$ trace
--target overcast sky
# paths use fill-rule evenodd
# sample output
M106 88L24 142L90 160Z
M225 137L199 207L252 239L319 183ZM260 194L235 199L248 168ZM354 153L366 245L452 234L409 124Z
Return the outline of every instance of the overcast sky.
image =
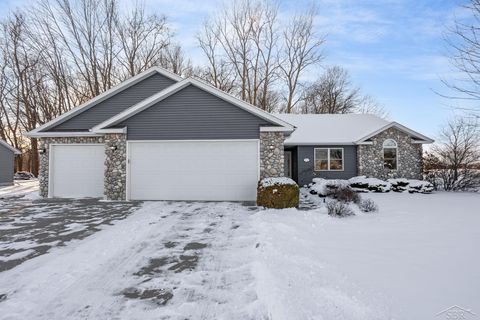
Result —
M326 58L323 65L335 64L345 67L351 74L355 84L361 87L363 91L377 98L390 112L392 119L428 135L434 136L442 122L446 120L453 110L449 107L453 102L440 97L433 91L445 91L440 79L452 77L453 72L446 56L446 47L443 37L448 27L452 25L455 18L467 14L461 7L466 1L454 0L317 0L319 13L315 22L318 33L328 35L324 48ZM202 57L195 40L195 35L202 22L224 2L217 0L188 1L184 0L145 0L147 11L165 14L176 31L178 39L194 63L202 63ZM310 0L280 1L281 17L286 18L297 10L310 4ZM29 2L25 0L0 0L0 15L5 16L9 10ZM317 74L310 74L311 78L315 78Z

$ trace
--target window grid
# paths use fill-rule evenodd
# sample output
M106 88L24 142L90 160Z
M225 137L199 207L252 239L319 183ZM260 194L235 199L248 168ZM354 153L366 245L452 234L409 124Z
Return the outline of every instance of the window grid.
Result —
M344 148L314 148L314 171L344 171ZM331 163L332 159L334 161L339 161L341 160L341 169L331 169ZM331 158L331 151L334 150L340 150L341 152L341 158L342 159ZM327 158L317 158L317 150L326 150L327 152ZM317 161L327 161L327 168L325 169L317 169Z

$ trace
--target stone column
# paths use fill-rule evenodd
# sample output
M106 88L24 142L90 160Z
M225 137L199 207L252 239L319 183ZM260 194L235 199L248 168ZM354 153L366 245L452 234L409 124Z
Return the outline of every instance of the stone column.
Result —
M104 195L106 200L126 200L126 134L105 134L105 160L104 183Z
M49 150L48 138L40 138L38 147L39 153L39 173L38 177L39 181L39 195L44 198L48 197L48 182L49 154L48 156Z
M260 132L260 179L271 177L280 177L284 176L284 136L283 132Z

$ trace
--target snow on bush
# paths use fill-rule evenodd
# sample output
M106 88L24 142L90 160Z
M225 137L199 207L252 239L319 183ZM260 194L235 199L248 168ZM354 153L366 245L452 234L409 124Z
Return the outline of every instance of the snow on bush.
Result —
M408 190L409 180L408 180L404 178L399 178L397 179L390 179L386 180L391 184L391 190L397 192L402 192Z
M409 180L408 191L410 193L429 193L433 192L434 188L434 187L431 183L427 181L417 180Z
M314 178L311 184L308 185L308 189L311 194L316 194L323 197L326 196L338 197L334 194L340 192L339 190L349 188L356 192L388 192L393 191L397 192L422 193L430 193L434 191L434 186L428 181L405 179L406 178L389 179L387 182L376 178L368 178L365 176L358 176L347 180L334 179L330 180L321 178ZM353 199L349 201L354 201Z
M295 181L287 177L272 177L268 178L265 178L260 181L260 185L263 187L269 187L277 185L297 185Z
M365 176L358 176L352 178L348 180L349 185L356 191L363 192L373 191L374 192L389 192L391 188L391 183L375 178L368 178Z
M336 189L343 187L348 187L348 181L346 180L341 180L339 179L335 180L319 178L314 178L312 182L309 186L310 192L312 194L317 194L320 196L328 196L332 194Z
M257 190L257 205L269 208L274 208L278 209L294 207L298 207L299 203L299 187L292 179L284 177L277 178L265 178L260 181Z
M365 213L377 212L378 211L378 207L377 205L373 200L369 199L364 199L363 201L362 199L358 205L361 211Z
M344 203L339 201L333 200L334 201L329 201L326 206L328 214L331 216L338 217L344 217L351 216L355 215L353 211L348 205Z

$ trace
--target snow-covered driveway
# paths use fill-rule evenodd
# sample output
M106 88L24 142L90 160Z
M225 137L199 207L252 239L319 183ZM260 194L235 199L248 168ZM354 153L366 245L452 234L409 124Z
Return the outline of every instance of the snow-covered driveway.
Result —
M263 317L256 294L255 285L251 270L252 255L255 239L248 225L249 208L238 204L224 203L181 203L147 202L135 214L83 240L34 259L0 274L0 309L2 318L11 319L176 319L257 319Z
M10 197L6 199L0 199L0 272L10 269L28 260L48 252L53 248L64 245L73 240L83 239L100 230L104 226L125 218L139 205L135 202L112 203L99 201L94 199L76 200L67 199L59 200L46 199L34 200L26 198Z
M375 199L380 208L380 212L341 219L329 217L322 206L313 210L263 210L230 203L145 202L132 214L81 240L70 241L63 247L52 248L49 253L36 257L0 274L0 319L223 319L227 320L244 319L301 320L447 319L448 315L438 313L456 304L479 315L480 259L478 253L480 241L480 194L440 193L429 195L392 194L361 195ZM465 319L476 319L469 314Z

